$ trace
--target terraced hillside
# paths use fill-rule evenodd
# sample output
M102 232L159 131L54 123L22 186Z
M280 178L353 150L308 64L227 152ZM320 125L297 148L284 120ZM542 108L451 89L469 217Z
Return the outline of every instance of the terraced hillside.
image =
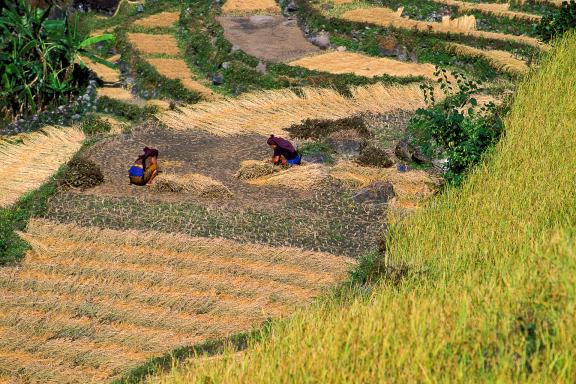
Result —
M293 307L302 305L339 279L354 262L350 259L323 253L308 252L292 248L274 248L249 244L241 244L221 239L192 238L182 235L171 235L152 232L104 230L60 224L44 220L33 220L22 237L33 246L22 267L0 269L0 354L2 358L0 373L23 382L66 383L105 382L157 355L161 355L180 346L193 345L206 340L223 337L258 326L269 317L281 317L291 312Z

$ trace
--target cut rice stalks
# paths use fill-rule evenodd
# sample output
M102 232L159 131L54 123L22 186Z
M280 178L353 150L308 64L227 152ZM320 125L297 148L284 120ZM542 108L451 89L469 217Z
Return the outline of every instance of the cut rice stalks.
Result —
M281 10L276 1L272 0L226 0L226 1L222 8L223 14L228 15L246 15L265 14L274 15L281 14Z
M170 27L176 23L179 19L179 12L162 12L134 21L133 25L142 27L151 28L166 28Z
M221 183L207 176L195 173L185 174L171 174L163 173L154 178L153 190L160 192L167 192L190 193L204 197L219 198L232 196L232 194L228 188Z
M250 133L286 135L285 128L309 118L320 119L335 119L347 117L363 112L385 113L397 110L412 111L425 106L422 92L418 85L396 86L387 86L380 84L367 86L351 88L352 97L348 99L333 89L311 88L303 88L299 95L291 90L278 90L262 91L246 94L236 98L213 102L203 102L182 108L178 111L168 111L156 117L168 127L174 129L198 129L220 136Z
M248 184L260 186L280 186L297 189L307 190L315 186L317 186L323 181L327 179L328 175L326 167L320 164L310 164L308 165L293 166L287 169L267 175L247 180Z
M268 160L245 160L240 163L240 168L235 176L242 180L246 180L258 178L264 176L270 175L280 170L280 168L275 166Z
M353 73L360 76L371 77L386 75L401 77L420 76L432 79L436 78L434 75L435 69L434 65L430 64L407 63L387 58L373 57L357 53L349 52L329 52L313 56L306 57L293 61L289 65L303 67L310 70L314 70L337 74Z
M460 34L496 40L511 41L532 46L542 49L548 49L547 45L540 42L538 39L521 35L520 36L501 33L476 30L476 21L474 16L465 16L455 19L451 19L446 15L441 23L420 21L402 17L400 12L396 12L388 8L382 7L372 7L370 8L360 8L351 10L344 13L341 18L348 21L368 23L381 26L398 28L403 29L412 29L424 32L447 33L451 33Z
M523 60L517 59L511 52L496 50L483 50L473 47L456 43L447 43L448 48L458 55L466 56L485 59L496 69L501 72L506 72L518 76L525 75L529 70L528 65Z
M0 139L0 155L4 161L0 170L0 207L5 207L14 203L25 193L36 189L46 182L51 176L79 150L85 138L83 133L78 128L65 128L48 127L38 132L16 136L9 139Z
M45 220L31 219L26 232L19 234L32 246L22 266L0 269L0 355L2 375L13 377L16 382L45 383L107 383L155 356L161 356L181 346L188 346L254 329L271 317L286 316L344 278L354 261L349 258L292 248L280 248L148 231L124 231L64 225Z
M138 51L145 55L149 55L160 54L176 56L180 54L176 39L173 35L167 34L156 34L134 33L128 33L127 35L129 40L135 47Z
M86 57L81 57L80 59L89 69L95 73L97 77L101 79L103 82L110 83L118 83L120 80L120 74L118 70L114 69L102 64L94 62ZM113 62L112 60L109 61Z
M535 22L539 22L542 17L538 15L521 12L509 11L510 4L504 3L474 3L455 0L434 0L435 2L451 6L456 7L461 11L479 11L486 14L494 15L500 17L506 17L512 19L516 19L527 20Z

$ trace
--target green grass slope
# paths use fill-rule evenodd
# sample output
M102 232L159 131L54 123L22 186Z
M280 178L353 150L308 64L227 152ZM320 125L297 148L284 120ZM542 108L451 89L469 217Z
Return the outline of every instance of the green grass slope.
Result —
M411 264L413 273L399 286L380 284L369 298L357 297L345 305L334 301L327 301L284 322L277 323L264 341L254 342L243 356L228 355L221 359L201 359L162 377L166 382L265 383L293 382L302 383L439 382L574 382L576 378L576 251L576 144L576 35L572 34L558 43L537 72L529 76L520 87L506 125L506 134L489 159L473 173L461 189L448 191L426 208L390 231L389 262Z

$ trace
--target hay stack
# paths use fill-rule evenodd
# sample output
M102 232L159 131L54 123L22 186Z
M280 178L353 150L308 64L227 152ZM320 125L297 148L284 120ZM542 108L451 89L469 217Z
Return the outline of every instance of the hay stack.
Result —
M247 180L269 175L277 172L280 168L275 167L272 163L266 160L247 160L241 162L239 171L234 175L238 178L242 180Z
M160 174L154 181L153 190L159 192L191 193L198 196L218 198L223 197L229 197L233 195L228 188L221 183L207 176L199 174L192 173L190 174L179 175L173 174Z
M262 186L280 186L298 189L309 189L317 185L328 177L328 173L325 167L320 164L310 164L308 165L294 166L288 169L268 175L249 180L248 183L253 185Z

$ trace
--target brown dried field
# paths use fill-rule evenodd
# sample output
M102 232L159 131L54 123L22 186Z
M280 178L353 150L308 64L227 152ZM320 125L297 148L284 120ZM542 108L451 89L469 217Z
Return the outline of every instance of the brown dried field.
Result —
M262 91L245 94L237 98L213 102L203 102L181 108L177 111L168 111L158 115L158 119L170 128L179 130L198 129L220 136L235 135L247 133L274 134L282 135L287 133L283 129L308 118L325 119L337 119L363 112L385 113L397 110L412 111L424 106L422 92L418 85L396 86L385 86L381 84L351 88L352 97L348 98L331 89L303 88L300 95L291 90Z
M456 43L448 43L448 47L454 52L459 55L481 58L488 60L498 71L505 72L515 75L525 75L529 70L528 65L524 61L517 58L510 52L497 50L483 50L473 47Z
M315 70L337 74L349 73L353 73L360 76L370 77L386 75L402 77L415 76L421 76L435 80L434 73L435 69L434 65L430 64L407 63L387 58L373 57L357 53L349 52L329 52L313 56L306 57L289 63L289 65L296 66L300 66L311 70Z
M30 222L27 232L20 235L33 246L22 266L0 269L0 374L19 382L66 383L108 382L153 356L161 355L179 346L191 345L210 339L223 337L258 326L270 316L284 316L337 282L353 263L349 258L291 248L276 248L217 239L194 238L189 236L154 232L109 230L60 224L45 220L35 219Z
M451 20L448 17L444 18L442 23L420 21L401 17L400 13L384 7L372 7L370 8L361 8L348 11L343 14L341 18L349 21L369 23L386 27L393 27L403 29L414 29L425 32L448 33L454 33L496 40L511 41L537 47L545 50L548 46L542 43L538 39L522 35L512 35L501 33L484 31L480 31L470 28L476 24L468 21L474 16L465 16L462 18ZM466 21L463 27L458 19Z
M76 128L67 128L47 127L41 131L29 134L25 134L9 139L0 139L0 155L3 159L3 164L0 170L0 178L2 182L0 186L0 207L6 207L16 202L23 194L39 187L79 150L84 140L84 134Z
M528 13L511 11L509 10L510 4L506 3L474 3L455 0L434 0L435 2L456 7L461 11L479 11L483 13L490 14L501 17L506 17L512 19L520 19L538 22L542 17L538 15Z
M133 25L144 27L153 28L166 28L170 27L174 24L179 20L179 12L162 12L134 21Z
M118 70L111 68L99 63L94 62L86 57L82 57L81 59L83 63L99 77L102 81L110 83L116 83L120 81L120 74Z
M229 15L238 15L261 14L280 14L281 12L280 8L277 3L273 0L227 0L222 8L223 13Z
M156 34L134 33L128 33L128 40L134 45L137 50L146 55L161 54L177 56L180 52L175 37L169 34Z
M221 97L219 95L203 84L198 81L193 79L193 74L191 73L189 68L184 60L177 58L148 58L147 61L162 75L170 79L176 79L181 81L183 86L190 90L198 92L205 100L215 100Z

